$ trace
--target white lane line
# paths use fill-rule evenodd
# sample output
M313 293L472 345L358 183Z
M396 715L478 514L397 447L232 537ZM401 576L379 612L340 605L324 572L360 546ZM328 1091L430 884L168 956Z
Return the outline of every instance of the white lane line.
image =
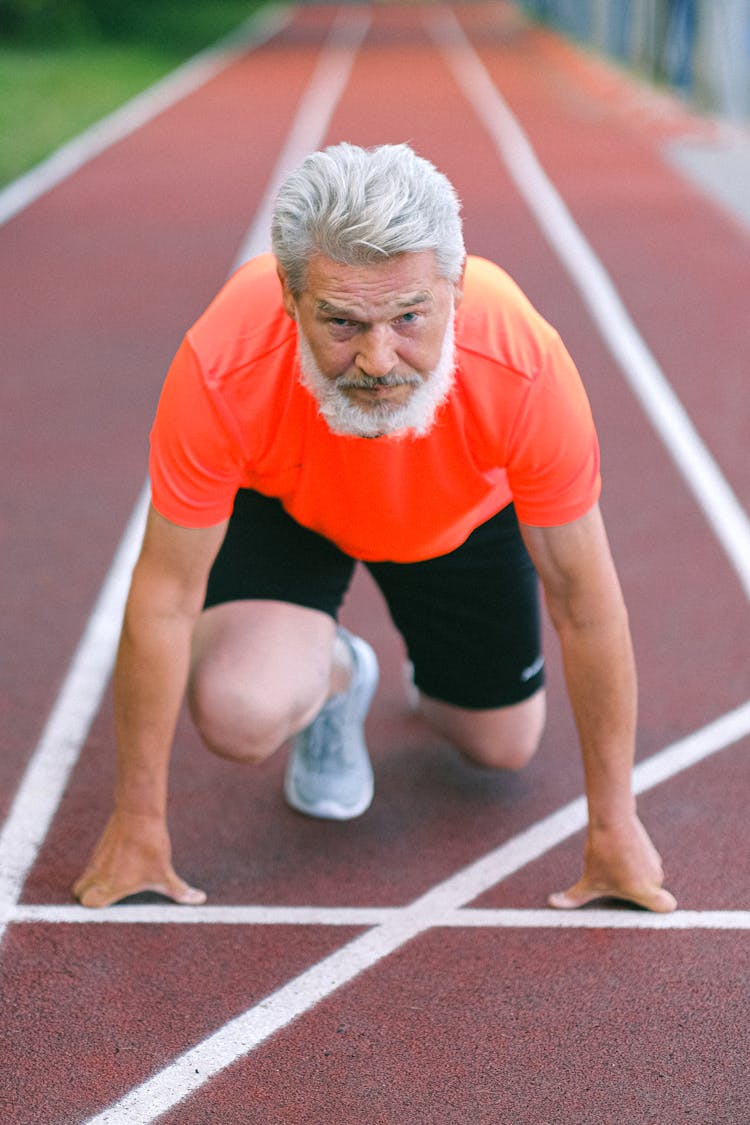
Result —
M371 928L391 922L401 914L403 907L364 907L212 906L187 908L168 905L133 905L94 910L73 906L22 905L9 909L7 920L15 924L154 925L173 924L187 926L290 926ZM593 908L589 910L567 911L515 908L484 909L464 907L443 912L431 927L567 929L615 928L620 929L750 929L750 911L679 911L669 914L655 914L626 908L620 909Z
M142 925L224 925L263 926L272 925L373 927L389 920L402 907L345 907L225 905L186 907L165 903L153 903L116 906L93 910L74 905L21 904L7 909L8 920L14 923L85 925L91 924Z
M717 751L735 744L750 733L750 700L691 734L686 736L635 766L633 773L633 789L636 794L643 793L702 760Z
M746 595L750 599L750 520L637 329L609 277L540 164L528 140L454 16L448 9L427 15L429 30L444 54L464 94L495 143L508 172L544 234L576 286L601 335L694 496L738 576Z
M126 137L200 87L232 63L247 49L261 45L282 29L290 17L291 9L284 5L272 5L256 14L240 29L216 45L200 53L68 142L62 145L44 160L0 191L0 224L5 223L105 150Z
M438 925L447 927L560 929L677 930L750 930L750 911L679 911L669 914L656 914L643 911L593 908L575 911L491 909L468 909L451 912Z
M112 669L130 577L140 544L150 492L145 486L130 522L46 727L27 768L0 837L0 941L5 930L8 905L17 902L26 876L38 853L99 706ZM296 145L287 144L277 169L300 162L307 153L321 144L334 108L342 94L348 70L372 17L347 11L337 18L317 69L300 104L290 135ZM257 219L250 232L259 230ZM275 188L273 176L269 193Z
M480 925L576 928L626 927L659 928L748 928L748 912L689 913L659 916L631 911L491 911L462 909L492 887L586 825L585 799L579 798L439 884L405 907L376 913L381 921L228 1023L162 1069L89 1123L93 1125L126 1121L132 1125L146 1125L202 1086L205 1081L254 1049L349 982L426 930L442 926ZM639 767L638 782L641 792L673 776L750 733L750 701L697 732L663 749ZM207 912L210 908L164 908L164 917L174 920L176 910Z
M45 838L83 744L97 712L111 672L120 631L126 595L142 536L149 496L149 489L144 489L135 507L41 737L31 758L0 834L0 909L17 901L27 875ZM0 915L0 941L3 935L6 923Z
M113 923L120 924L232 924L255 925L278 924L305 925L377 925L390 920L393 913L406 908L362 908L265 906L218 906L184 907L167 904L122 905L94 911L77 906L17 905L8 893L0 899L0 921L81 924ZM421 900L447 911L459 908L578 831L586 825L586 803L582 795L438 885ZM635 765L632 789L639 795L750 735L750 700ZM28 843L27 819L39 810L37 789L30 789L25 807L25 815L19 814L20 855L25 861ZM61 781L49 773L52 766L66 773L65 763L49 762L39 766L40 775L53 792ZM127 565L117 567L121 591L128 583ZM116 623L105 613L106 626L114 636ZM56 758L58 744L52 736L47 743ZM85 671L77 682L86 683ZM42 816L49 816L48 810L42 809ZM94 699L88 707L96 709Z
M425 894L418 902L430 909L454 910L479 897L482 893L541 856L587 824L587 811L585 797L581 796L571 802L460 871ZM634 791L641 794L750 734L750 700L719 719L663 749L635 767L634 774Z
M87 1125L110 1125L124 1123L142 1125L153 1121L200 1088L205 1082L294 1020L300 1013L310 1010L336 990L405 944L423 928L423 918L401 911L394 921L370 930L327 957L230 1022L98 1115L90 1119Z
M319 963L216 1032L97 1116L90 1119L87 1125L147 1125L195 1092L208 1080L287 1025L302 1011L310 1010L336 990L398 949L424 929L423 920L405 911L396 922L369 931ZM644 915L652 929L667 928L661 920L674 916L662 916L653 923L656 916ZM592 927L598 928L596 914L591 911ZM607 919L610 928L615 924Z
M367 9L341 9L337 15L325 50L322 54L308 86L304 99L270 179L265 195L236 257L232 272L248 260L270 247L270 228L275 197L286 176L298 166L307 154L319 148L323 141L333 113L345 89L358 50L371 24L372 16Z

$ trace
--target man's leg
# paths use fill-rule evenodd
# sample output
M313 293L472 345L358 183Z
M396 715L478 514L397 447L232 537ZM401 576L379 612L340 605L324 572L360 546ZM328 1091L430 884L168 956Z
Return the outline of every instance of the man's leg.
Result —
M213 606L205 610L195 631L188 698L194 721L209 748L225 757L253 761L262 761L311 722L331 695L347 690L351 661L347 646L337 640L335 621L327 613L293 604L269 600L243 600Z
M378 680L377 660L369 644L339 628L328 614L291 604L265 600L228 603L205 610L195 634L189 696L193 718L207 746L222 756L245 761L261 761L296 734L286 770L284 792L289 805L308 816L343 820L361 815L371 803L375 785L364 736L364 723Z
M469 709L442 702L420 694L419 711L435 730L454 744L461 752L480 765L492 768L519 769L527 764L536 751L543 732L546 714L546 692L541 688L531 697L518 703L499 708Z
M436 730L470 758L483 766L517 769L526 764L536 751L544 727L545 713L537 577L521 537L514 511L510 506L476 530L461 547L447 555L416 564L368 564L387 601L394 621L405 639L414 673L418 710Z
M346 646L336 640L336 615L349 583L354 564L331 543L298 525L285 512L278 501L249 490L238 492L225 539L209 577L205 608L194 633L189 699L194 719L208 746L224 756L261 761L314 718L330 694L346 689L350 659Z
M296 524L277 502L253 492L239 492L226 537L209 577L205 609L194 634L189 696L193 717L207 745L222 756L251 761L262 761L290 738L296 735L287 766L284 790L289 805L310 816L344 819L360 815L373 799L373 775L364 737L364 723L378 679L377 659L369 645L338 627L335 619L352 575L355 562L322 537Z

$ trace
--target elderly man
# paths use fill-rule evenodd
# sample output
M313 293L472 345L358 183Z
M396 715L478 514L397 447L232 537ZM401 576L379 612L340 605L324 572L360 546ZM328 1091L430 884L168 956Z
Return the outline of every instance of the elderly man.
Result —
M662 912L676 905L662 885L660 860L637 816L630 783L635 741L636 683L627 616L598 506L600 482L597 439L581 379L558 337L501 269L479 258L466 259L457 196L446 178L404 144L365 150L344 143L308 157L278 193L272 227L272 251L241 267L186 336L167 375L151 437L152 506L126 609L115 680L118 763L114 811L75 893L84 905L101 906L147 888L185 904L205 900L173 871L166 822L167 769L175 723L186 685L195 722L208 747L226 757L259 762L293 737L285 781L286 801L310 816L345 819L364 813L373 796L373 775L362 730L379 676L370 646L336 626L336 616L358 559L370 570L406 643L423 718L467 756L484 766L517 770L534 754L543 730L545 704L537 595L538 575L559 639L583 757L589 816L583 875L573 887L549 898L556 907L573 907L610 894Z

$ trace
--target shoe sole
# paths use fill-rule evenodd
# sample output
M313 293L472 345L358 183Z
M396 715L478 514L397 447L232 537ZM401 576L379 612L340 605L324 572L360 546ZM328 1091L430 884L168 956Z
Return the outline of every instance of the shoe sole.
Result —
M296 811L304 815L317 819L344 821L359 817L370 807L374 795L374 791L368 795L367 799L355 806L344 806L332 801L322 801L312 805L308 805L298 800L292 786L285 783L284 791L287 804Z

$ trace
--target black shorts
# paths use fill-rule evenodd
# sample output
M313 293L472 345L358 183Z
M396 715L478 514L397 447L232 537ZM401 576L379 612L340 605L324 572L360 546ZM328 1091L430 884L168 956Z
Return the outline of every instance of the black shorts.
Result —
M530 697L544 684L537 577L522 539L512 504L475 530L460 547L446 555L418 563L364 563L384 595L393 621L404 638L418 688L426 695L464 708L489 708L510 705ZM279 501L243 489L237 495L226 537L210 574L205 606L252 598L279 600L320 610L336 619L357 563L327 539L299 525L284 510Z

